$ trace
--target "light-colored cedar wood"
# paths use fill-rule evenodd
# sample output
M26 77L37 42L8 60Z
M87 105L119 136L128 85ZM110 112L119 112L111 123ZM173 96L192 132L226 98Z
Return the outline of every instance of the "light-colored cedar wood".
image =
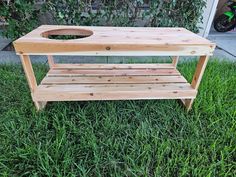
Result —
M137 75L141 76L150 75L181 75L178 70L174 69L148 69L144 70L136 69L130 69L118 70L114 69L110 70L84 70L64 69L52 69L48 72L47 76L88 76L132 76Z
M46 107L47 101L34 101L35 106L38 112L39 111L43 109L44 109L45 105ZM32 95L33 95L33 94L32 93ZM33 100L34 100L34 99L33 98Z
M64 91L70 91L87 92L91 93L90 92L98 93L96 92L107 92L112 91L110 92L123 91L132 91L147 90L151 91L158 90L194 90L189 83L167 83L165 84L76 84L56 85L39 85L37 88L37 90L46 91L44 90L51 91L55 91L55 92L63 90Z
M95 70L102 69L106 70L109 69L109 70L112 69L149 69L168 68L173 68L175 67L171 64L165 64L167 63L161 64L104 64L106 63L100 64L60 64L58 63L54 65L54 69L87 69L85 70L92 69L97 69Z
M209 56L201 56L197 65L197 67L194 75L193 78L191 85L195 90L198 90L198 88L202 79L203 75L207 65L209 58ZM194 99L184 99L186 100L182 100L182 101L186 107L188 111L191 109Z
M67 101L100 100L157 99L181 99L188 110L191 108L208 61L208 56L213 54L215 44L183 28L145 28L123 27L100 27L68 26L51 26L45 25L36 29L24 36L13 42L17 53L21 55L21 60L36 108L40 110L46 105L47 101ZM54 63L52 55L62 55L127 56L173 56L173 62L169 64L62 64ZM191 85L185 79L176 68L179 56L201 56L198 64ZM32 66L28 54L41 55L47 55L50 69L47 75L38 87L34 74ZM72 35L80 35L83 38L72 40L54 40L47 38L51 35Z
M14 42L14 46L18 54L57 55L78 55L115 56L168 56L179 56L188 55L192 56L203 55L212 55L215 45L215 44L183 28L165 28L119 27L99 27L77 26L41 26ZM81 39L69 40L56 40L48 39L47 36L51 34L56 34L60 35L69 34L79 34L82 36L89 36Z
M33 95L37 87L37 83L34 73L31 62L29 56L25 55L20 55L21 62L25 73L28 84L31 92L31 96ZM45 106L47 102L43 101L45 102L34 101L34 103L36 107L37 110L43 109Z
M208 54L209 49L205 47L203 49L199 50L201 52L195 53L195 49L194 47L191 51L185 50L181 52L181 53L177 51L170 51L164 50L159 49L159 51L141 51L143 50L135 51L118 51L120 52L113 51L107 52L109 51L91 51L85 52L81 51L71 52L57 52L39 53L18 53L16 54L35 55L57 55L62 56L60 55L77 56L107 56L105 57L112 56L133 56L131 57L140 56L173 56L177 55L182 56L192 56L209 55L213 55L213 53ZM189 46L187 47L192 47L190 46Z
M189 83L182 83L180 84L107 84L79 85L40 85L37 89L33 96L34 100L37 101L74 101L79 100L77 101L88 100L118 100L141 99L172 99L191 98L195 98L197 91L191 87Z
M50 68L54 68L55 64L54 61L53 56L49 55L48 56L48 63Z
M31 92L33 92L37 86L37 83L34 73L31 62L29 56L25 55L20 55L21 62L26 76L26 78L28 82L28 84L30 88Z
M188 110L186 111L190 111L192 107L194 100L194 98L190 99L180 99L180 100L186 108Z
M106 48L112 48L109 46L110 47L105 46L101 46L99 49L95 50L96 46L91 45L83 45L79 47L76 46L78 45L66 45L65 47L61 45L55 45L58 47L53 47L54 45L48 48L44 49L44 45L38 45L38 48L35 48L31 45L27 46L29 45L22 44L21 46L23 50L23 48L27 48L29 50L24 52L20 51L16 54L38 55L64 55L91 56L173 56L177 55L182 56L190 56L209 55L213 55L213 52L210 51L214 50L214 47L202 46L204 47L192 46L188 45L184 46L174 46L170 45L166 46L147 46L145 50L141 47L136 47L128 45L123 45L121 49L116 45L113 46L113 50L108 50L107 52ZM123 47L127 47L127 50L123 50ZM16 46L17 44L13 45Z
M174 56L173 58L172 56L172 63L175 68L176 68L178 63L179 57L178 56Z
M197 65L197 67L194 75L193 78L191 85L194 89L198 89L199 86L203 76L205 70L209 59L209 56L201 56Z
M101 76L93 77L87 77L79 76L77 77L46 77L42 80L41 84L45 85L56 84L123 84L135 84L139 83L143 84L156 83L187 83L186 79L182 76L122 76L106 77Z

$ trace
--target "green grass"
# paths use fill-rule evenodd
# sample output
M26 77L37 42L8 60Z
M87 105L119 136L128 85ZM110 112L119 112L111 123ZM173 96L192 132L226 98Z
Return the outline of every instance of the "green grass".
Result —
M236 63L221 61L211 61L208 66L201 85L198 96L191 111L187 113L180 103L174 100L123 101L64 102L49 103L44 111L37 113L31 99L24 75L21 66L5 65L0 65L0 176L210 176L234 176L236 172ZM187 79L191 81L196 62L188 62L180 64L179 69L183 72ZM43 65L34 65L37 78L42 78L48 68Z

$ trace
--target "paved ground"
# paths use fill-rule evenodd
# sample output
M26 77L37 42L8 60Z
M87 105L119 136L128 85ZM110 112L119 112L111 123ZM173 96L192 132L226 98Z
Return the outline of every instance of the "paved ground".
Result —
M220 57L221 58L226 58L234 60L236 60L236 30L229 32L225 33L221 33L217 32L213 29L211 29L211 31L208 37L210 40L215 42L216 43L219 50L217 51L216 51L215 55Z
M214 57L218 59L228 60L235 61L236 61L236 56L233 56L232 54L225 50L221 48L219 48L217 47L214 53Z
M11 41L11 40L4 38L0 36L0 51L6 47Z

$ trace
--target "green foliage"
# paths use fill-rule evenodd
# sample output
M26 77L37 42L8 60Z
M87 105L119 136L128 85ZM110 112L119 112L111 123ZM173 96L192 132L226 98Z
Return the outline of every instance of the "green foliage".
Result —
M51 12L55 20L58 24L81 25L98 25L121 26L141 26L163 27L163 26L170 27L184 27L194 32L198 32L199 28L197 25L202 19L202 10L205 5L205 0L194 0L190 1L182 0L178 0L178 2L175 0L152 0L148 1L140 0L118 0L112 1L102 0L96 3L86 0L76 1L78 0L72 0L68 1L64 0L48 0L46 4L46 9Z
M202 10L205 5L205 0L194 0L190 1L182 0L127 0L116 0L112 1L104 0L99 0L95 1L89 0L48 0L44 3L42 9L37 6L33 0L16 0L9 3L8 5L6 1L0 1L0 16L5 17L8 24L9 24L3 34L7 37L14 39L19 37L30 31L38 25L39 25L39 14L49 12L57 24L70 25L97 25L104 26L102 25L113 26L141 26L164 27L162 26L171 27L184 27L194 32L198 32L199 28L197 25L202 19Z
M101 176L128 176L132 177L175 176L235 176L236 168L235 156L236 152L236 96L235 92L236 78L236 63L211 61L208 65L199 89L198 95L191 110L188 114L177 100L113 101L65 102L59 102L49 103L44 111L37 113L31 98L27 82L22 69L20 65L0 65L0 144L0 176L58 176L63 177L84 176L88 177ZM187 79L191 81L196 62L186 62L179 65L179 69L183 72ZM34 65L36 77L41 80L48 68L43 65Z
M0 4L0 16L3 16L8 24L3 32L3 35L9 38L14 39L15 39L27 33L33 29L38 25L38 20L39 10L36 9L35 5L33 0L11 0L8 5L7 1L1 1Z

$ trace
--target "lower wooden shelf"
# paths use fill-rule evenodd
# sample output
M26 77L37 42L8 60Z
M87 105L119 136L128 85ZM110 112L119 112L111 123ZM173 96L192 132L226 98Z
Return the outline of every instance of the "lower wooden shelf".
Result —
M50 69L47 75L33 93L33 97L34 101L72 101L95 100L113 100L158 99L188 99L196 97L197 93L175 67L170 64L101 64L103 65L95 64L56 64L54 68Z

